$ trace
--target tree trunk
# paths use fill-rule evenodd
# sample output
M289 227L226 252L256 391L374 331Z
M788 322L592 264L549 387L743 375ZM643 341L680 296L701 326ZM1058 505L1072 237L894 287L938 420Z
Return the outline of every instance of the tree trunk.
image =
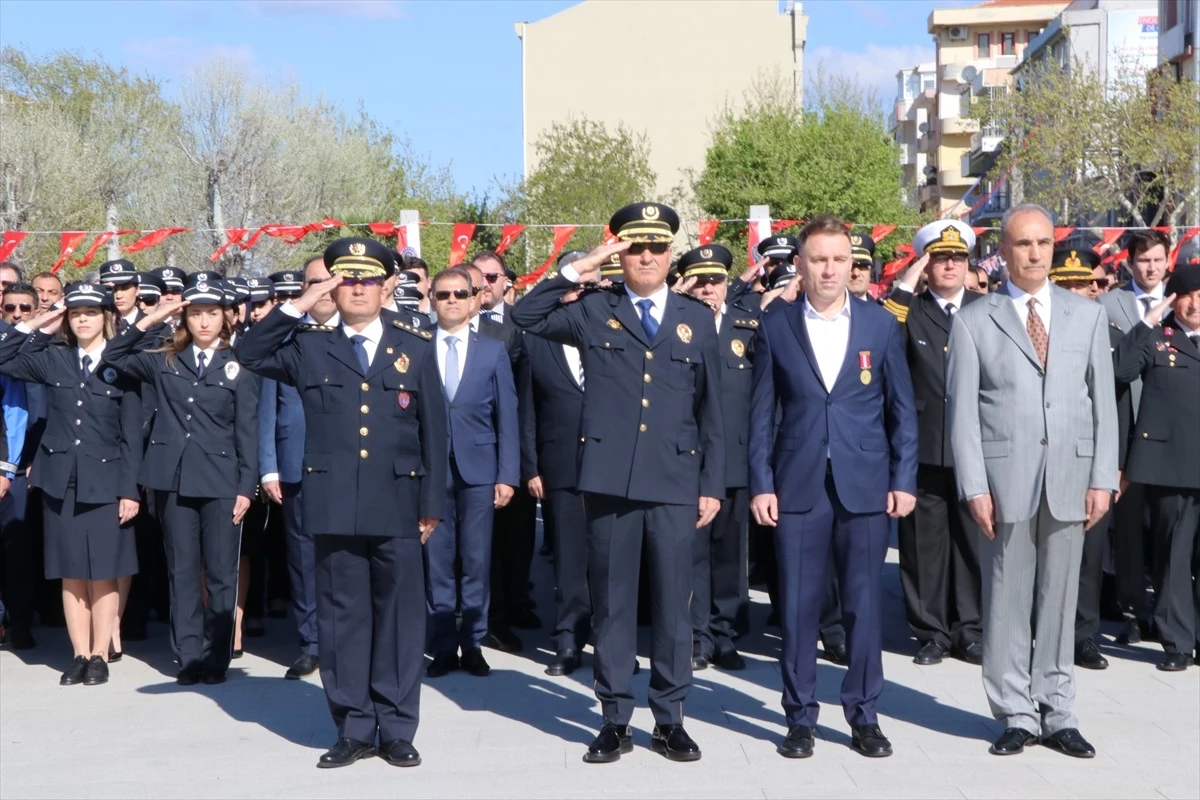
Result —
M225 225L221 192L221 174L217 169L209 167L207 171L207 217L208 227L213 230L210 235L214 251L224 244ZM222 275L226 274L226 262L223 258L217 266Z
M105 218L105 231L117 231L117 208L115 202L110 200L106 203ZM110 261L119 259L121 254L118 237L114 236L106 243L106 260Z

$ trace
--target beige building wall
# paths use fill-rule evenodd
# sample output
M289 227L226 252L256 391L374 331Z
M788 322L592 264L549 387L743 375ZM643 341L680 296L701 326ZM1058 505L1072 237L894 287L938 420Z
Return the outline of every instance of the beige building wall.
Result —
M533 144L553 122L584 115L613 129L619 123L649 138L652 165L657 177L656 192L661 198L686 181L685 169L701 171L710 138L710 123L727 101L740 105L745 92L760 74L776 72L786 80L792 80L798 101L801 96L805 19L799 2L781 14L777 0L588 0L540 21L514 24L523 45L524 147L526 176L536 166Z
M975 179L963 173L963 156L970 151L971 137L979 130L978 121L964 118L962 94L971 90L972 76L965 68L973 67L977 73L999 69L1010 71L1015 67L1028 42L1067 6L1068 2L1030 2L1026 0L987 0L979 5L958 9L937 9L930 14L927 27L936 44L937 92L928 132L919 139L919 148L925 152L936 167L936 181L917 190L921 210L944 212L956 206Z

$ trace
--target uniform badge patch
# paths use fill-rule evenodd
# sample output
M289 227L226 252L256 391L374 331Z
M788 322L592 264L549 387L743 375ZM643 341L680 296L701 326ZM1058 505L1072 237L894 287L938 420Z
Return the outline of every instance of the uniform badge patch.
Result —
M106 383L111 384L117 379L117 374L115 369L109 367L104 369L101 375L102 380Z
M240 372L240 366L237 362L231 361L224 366L224 372L227 379L234 380Z
M685 343L689 343L692 339L692 329L686 324L681 323L676 327L676 332L679 339Z
M408 371L410 364L410 358L404 353L403 353L394 361L394 366L397 371L403 374Z
M398 404L401 409L407 409L411 402L411 395L407 392L400 392L398 395Z
M744 356L745 350L745 346L743 342L738 339L731 340L731 347L732 351L736 356L740 357Z
M618 320L614 319L609 319L607 322L608 327L615 330L619 330L621 328L621 324Z

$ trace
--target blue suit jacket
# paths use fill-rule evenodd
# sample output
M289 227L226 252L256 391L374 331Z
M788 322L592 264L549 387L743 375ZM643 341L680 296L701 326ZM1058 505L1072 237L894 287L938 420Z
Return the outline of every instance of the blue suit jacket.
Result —
M262 476L277 472L281 483L299 483L302 479L305 437L305 421L302 401L296 388L268 378L262 380L258 407L259 427L259 468Z
M751 495L776 493L781 513L802 513L811 509L822 491L827 453L839 499L849 512L862 514L886 512L888 491L898 490L916 494L917 424L911 379L906 360L903 329L891 314L878 305L850 297L851 317L848 344L843 364L832 391L826 391L806 329L803 300L763 315L755 345L749 454ZM774 429L776 402L783 413L777 434Z
M517 397L512 369L507 351L501 341L472 331L459 385L452 401L447 398L449 411L448 452L454 454L459 473L468 485L505 484L518 487L520 479L520 434L517 410Z

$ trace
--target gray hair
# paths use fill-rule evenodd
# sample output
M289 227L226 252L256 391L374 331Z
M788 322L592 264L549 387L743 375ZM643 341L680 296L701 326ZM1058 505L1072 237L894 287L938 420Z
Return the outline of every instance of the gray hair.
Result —
M1041 214L1053 228L1054 222L1052 215L1046 208L1039 204L1033 203L1021 203L1010 208L1003 214L1000 225L1001 238L1003 238L1012 218L1019 214L1028 213L1032 212Z

